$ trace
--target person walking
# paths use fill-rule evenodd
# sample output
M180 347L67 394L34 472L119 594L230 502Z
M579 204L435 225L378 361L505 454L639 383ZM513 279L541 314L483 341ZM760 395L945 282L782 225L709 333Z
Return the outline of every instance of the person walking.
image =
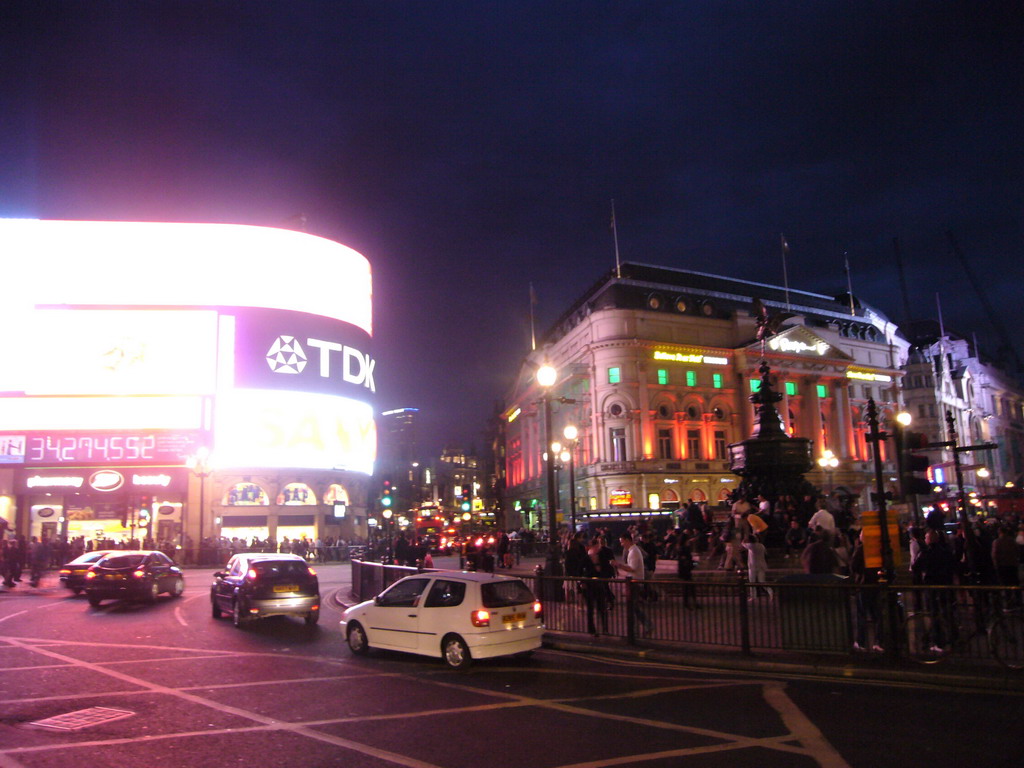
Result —
M36 537L32 535L28 550L28 556L30 568L30 585L33 587L38 587L44 573L49 565L50 553L50 547L46 540L41 541Z
M850 564L851 575L858 588L856 592L855 635L854 649L859 651L868 649L868 624L874 625L875 639L871 646L871 651L880 652L884 650L878 641L881 635L881 614L880 595L877 588L879 581L878 568L866 568L863 539L864 535L862 530L855 543Z
M748 579L751 584L764 584L767 579L767 570L766 549L756 533L751 533L743 543L743 547L748 551ZM757 595L766 594L771 600L774 591L766 587L751 588L748 599L753 600L755 596L755 588Z
M693 540L693 533L689 528L678 532L675 540L674 553L677 565L677 576L683 583L683 600L684 608L696 609L700 607L697 601L695 588L693 584L692 576L694 564L693 559L693 550L691 545Z
M617 570L625 572L627 578L637 581L642 583L646 576L643 558L643 554L629 533L624 533L619 537L623 550L623 562L616 561L614 564ZM642 607L642 601L639 588L634 593L631 602L635 620L639 623L642 633L649 636L652 632L654 626Z
M914 564L913 569L915 575L923 585L940 587L953 585L958 565L951 549L943 539L943 534L929 527L925 535L925 545ZM925 603L932 617L932 642L931 651L942 652L947 644L953 641L953 594L951 590L938 589L925 592Z
M801 562L807 574L818 575L833 574L838 564L838 560L831 542L830 534L820 525L815 529L813 536L801 555Z

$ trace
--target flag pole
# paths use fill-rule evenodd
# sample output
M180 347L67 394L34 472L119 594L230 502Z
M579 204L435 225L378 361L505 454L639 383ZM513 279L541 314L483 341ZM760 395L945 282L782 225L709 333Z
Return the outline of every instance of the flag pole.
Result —
M617 229L615 211L614 198L611 201L611 227L613 235L616 263L616 277L621 279L621 269L619 247L617 237Z
M852 283L850 269L848 259L848 253L844 250L844 262L848 286L848 292L850 312L850 316L855 316L854 300L852 290Z
M791 310L788 279L787 264L787 256L789 249L789 247L783 233L780 233L781 251L784 282L785 295L787 310Z
M537 303L537 300L532 281L529 285L530 309L531 341L531 350L535 352L536 348L535 324L534 313L534 308Z

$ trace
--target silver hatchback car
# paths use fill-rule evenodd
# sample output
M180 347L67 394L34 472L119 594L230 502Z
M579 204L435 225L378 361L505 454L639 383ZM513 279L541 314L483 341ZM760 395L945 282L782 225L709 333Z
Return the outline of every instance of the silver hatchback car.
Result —
M212 616L217 619L224 613L230 614L236 627L255 619L280 615L302 616L308 626L316 625L321 610L317 573L299 556L288 554L241 553L231 557L224 570L215 573L211 591Z

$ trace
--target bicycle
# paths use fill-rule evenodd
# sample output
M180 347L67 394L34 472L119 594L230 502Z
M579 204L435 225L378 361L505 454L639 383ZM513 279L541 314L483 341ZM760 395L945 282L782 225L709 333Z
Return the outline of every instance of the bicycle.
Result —
M923 593L930 604L908 611L901 626L907 657L921 664L934 664L946 661L954 656L982 658L987 654L1008 669L1018 671L1024 669L1024 618L1019 607L1007 607L999 604L989 605L987 600L979 600L983 595L972 592L970 604L957 602L953 590L939 590Z

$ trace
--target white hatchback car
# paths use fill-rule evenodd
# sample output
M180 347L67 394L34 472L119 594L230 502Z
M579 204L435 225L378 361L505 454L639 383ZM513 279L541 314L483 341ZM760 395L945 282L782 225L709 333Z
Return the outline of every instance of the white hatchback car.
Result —
M372 600L361 603L346 610L340 622L342 632L353 654L363 654L372 648L388 649L442 658L453 669L465 668L474 659L529 653L541 646L542 635L541 606L525 583L520 579L484 573L443 571L410 575L396 582Z

